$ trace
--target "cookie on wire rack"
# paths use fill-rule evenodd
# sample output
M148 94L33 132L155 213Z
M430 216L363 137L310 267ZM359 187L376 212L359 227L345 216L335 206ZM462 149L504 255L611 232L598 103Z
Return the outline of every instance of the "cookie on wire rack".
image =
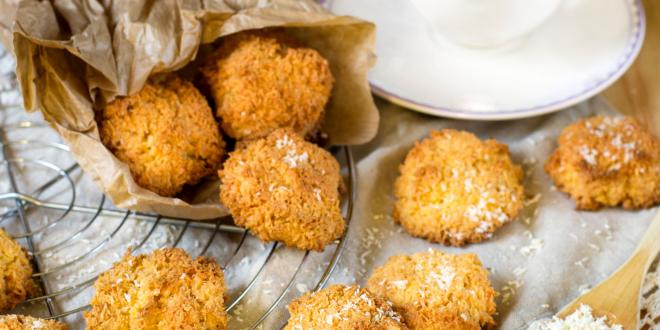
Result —
M30 316L22 315L0 315L0 330L66 330L69 328L63 323L59 322L55 320L48 320L36 318Z
M402 321L401 316L392 309L392 305L387 301L376 297L368 291L355 285L350 286L340 285L333 285L314 293L309 292L291 302L289 306L290 318L284 330L300 330L304 329L327 330L341 329L362 330L401 330L408 329Z
M376 268L368 281L367 289L382 298L392 302L395 310L401 314L410 329L454 329L477 330L496 324L492 317L496 311L495 297L496 293L489 281L486 272L476 254L451 255L435 249L427 252L390 257L382 267Z
M516 217L523 205L523 172L520 166L513 163L509 155L507 146L494 140L481 141L472 133L450 129L445 129L440 131L432 131L429 137L418 143L409 152L400 168L400 176L395 180L394 194L396 198L393 215L395 221L401 225L411 235L450 245L461 246L467 243L475 243L491 237L493 232Z
M557 148L545 164L545 170L550 175L558 189L570 195L574 200L578 209L589 210L596 210L603 207L622 206L628 209L646 208L660 203L660 140L649 132L647 128L632 117L595 116L590 118L582 119L566 127L560 135Z
M39 291L36 283L32 278L33 270L27 252L0 227L0 311L11 310L26 299Z
M227 328L227 318L224 305L225 284L222 270L216 262L208 258L200 257L193 259L182 249L168 248L156 250L147 255L131 256L128 251L123 259L101 275L94 284L96 292L91 302L91 310L84 314L88 329L211 329L221 330Z
M219 47L205 59L201 69L202 83L208 90L215 102L217 116L221 118L221 123L224 133L236 139L250 139L264 137L277 128L290 128L300 135L306 137L314 134L319 128L325 112L325 106L329 99L334 81L328 61L315 50L304 47L282 33L272 31L253 31L234 34L223 38Z
M340 210L342 179L338 162L329 152L311 143L305 141L291 129L278 129L265 138L249 141L231 153L219 175L221 179L220 200L228 209L237 225L247 228L263 241L281 241L286 245L305 250L320 250L342 236L345 230L345 223Z

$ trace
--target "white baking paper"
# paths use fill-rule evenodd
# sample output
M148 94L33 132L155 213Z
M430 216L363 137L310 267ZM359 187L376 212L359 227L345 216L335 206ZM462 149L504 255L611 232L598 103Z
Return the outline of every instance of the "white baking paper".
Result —
M380 265L390 256L434 248L453 253L475 252L491 271L490 280L499 292L497 321L501 329L521 329L537 318L550 316L586 289L601 281L623 263L632 252L656 210L629 211L618 209L607 209L596 212L575 211L573 202L565 195L552 189L552 184L542 168L545 160L555 147L555 141L562 128L579 118L599 113L615 114L601 98L596 98L564 111L536 118L504 122L474 122L447 120L414 113L380 100L376 101L381 113L380 134L368 144L353 148L358 170L357 200L342 259L329 282L365 284L373 268ZM392 222L392 184L398 173L398 167L415 141L426 137L431 129L441 129L446 127L471 131L483 138L494 138L509 145L514 160L524 166L526 172L525 187L530 202L518 220L497 231L491 240L461 248L449 248L409 236ZM3 56L1 63L3 89L0 93L0 123L12 145L13 157L49 161L64 169L75 162L66 152L49 147L24 145L20 141L27 139L42 141L61 142L60 138L36 115L27 115L21 110L19 97L12 89L11 74L7 75L7 58ZM253 324L282 292L305 254L290 248L277 248L249 294L231 311L230 329L244 329ZM48 289L52 292L92 277L111 265L128 246L138 242L151 228L151 223L136 221L131 217L97 254L47 277ZM229 300L234 299L247 285L269 254L271 245L249 237L238 255L228 260L241 235L220 234L215 238L208 254L225 266ZM289 301L314 286L330 260L335 248L329 248L322 253L310 253L279 307L265 320L262 329L279 329L288 317L285 307ZM73 244L41 256L45 269L54 269L80 256L110 236L122 218L107 218L96 220ZM72 216L37 237L37 245L42 248L53 245L84 227L90 215ZM98 206L102 194L91 180L78 169L71 174L77 192L76 205ZM27 166L18 168L19 182L24 192L29 192L53 175L52 171ZM86 305L94 291L88 287L81 291L54 299L53 304L56 314ZM211 230L189 229L179 245L193 255L201 253ZM181 227L160 226L145 245L147 250L173 244ZM66 204L72 198L68 184L64 181L39 197L44 200ZM62 213L33 210L26 214L34 228L50 223ZM15 312L44 316L46 312L44 303L20 306ZM72 329L84 329L84 322L80 312L64 319ZM0 194L9 192L4 166L0 171ZM12 233L23 232L19 222L0 223ZM19 128L25 119L42 124L34 128ZM657 275L650 275L645 292L657 285ZM8 201L1 201L0 207L13 207Z

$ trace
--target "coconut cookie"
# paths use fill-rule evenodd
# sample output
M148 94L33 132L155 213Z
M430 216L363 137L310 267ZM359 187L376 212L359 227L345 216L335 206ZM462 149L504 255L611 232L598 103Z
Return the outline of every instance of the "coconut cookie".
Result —
M340 187L342 183L339 164L329 152L315 145L305 141L291 129L281 129L272 133L266 138L246 142L243 147L231 153L219 175L221 179L220 196L221 201L229 210L236 224L247 228L263 241L280 241L287 245L305 250L320 250L343 234L345 223L340 211Z
M328 61L315 50L301 46L281 33L260 31L239 33L223 38L218 49L206 59L201 69L203 80L215 102L217 115L221 118L222 130L233 138L242 139L264 137L278 128L290 128L303 137L313 134L319 127L325 112L324 108L329 99L334 81Z
M609 206L622 206L627 209L646 208L660 203L660 141L649 132L641 123L630 117L617 117L597 116L577 121L565 128L560 135L557 148L545 164L545 170L551 177L558 189L570 195L575 201L577 209L594 210Z
M443 253L437 250L429 250L428 252L390 257L384 265L374 270L368 282L367 289L376 295L392 302L396 311L401 313L410 329L457 329L476 330L496 324L492 316L496 311L495 299L496 293L489 282L486 271L475 254L452 255Z
M224 278L221 268L211 259L200 257L193 260L184 250L169 248L155 251L148 255L132 256L128 253L108 271L102 274L94 284L96 292L91 302L91 310L84 315L89 329L227 329L227 319L224 306Z
M37 285L32 278L33 270L28 256L25 250L16 242L0 227L0 311L10 310L29 297L38 291Z
M400 168L400 175L397 179L394 186L395 203L393 217L411 235L446 244L457 246L481 241L490 237L494 231L516 217L523 205L523 170L511 161L507 146L494 140L481 141L472 133L450 129L443 130L431 132L430 137L420 142L409 152Z
M99 119L99 131L102 142L118 159L127 164L137 184L162 196L173 196L180 192L186 184L192 185L198 183L203 177L216 173L222 159L225 145L220 134L219 127L205 98L192 84L173 74L151 80L136 94L114 100L103 109Z
M290 330L304 329L327 330L343 329L348 330L399 330L408 329L402 322L400 315L393 311L391 303L376 297L371 293L357 286L332 285L325 289L314 293L307 293L291 302L289 306L290 317L285 329Z
M37 330L35 329L44 330L66 330L69 328L63 323L59 322L55 320L45 320L23 315L0 315L0 330Z

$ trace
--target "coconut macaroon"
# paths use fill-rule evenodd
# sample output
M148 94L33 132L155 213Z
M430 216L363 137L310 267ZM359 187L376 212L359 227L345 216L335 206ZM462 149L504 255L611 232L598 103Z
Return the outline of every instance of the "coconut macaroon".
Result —
M412 329L472 329L476 330L496 324L492 316L496 311L495 298L496 294L488 279L488 274L475 254L452 255L443 253L437 250L414 254L390 257L384 265L374 270L368 282L367 289L376 295L392 302L396 311L402 314L407 325Z
M224 306L225 285L222 271L215 261L207 258L199 257L193 260L184 250L170 248L155 251L148 255L131 256L129 252L108 271L102 274L94 284L96 292L91 302L91 310L84 315L89 329L227 329L227 319Z
M550 175L558 189L570 195L575 201L578 209L593 210L608 206L622 206L629 209L652 207L660 202L660 141L640 123L631 117L598 116L579 120L563 130L558 141L558 147L545 164L545 170Z
M25 250L16 242L0 227L0 311L11 310L27 298L35 294L38 290L37 286L32 278L33 270L31 266L30 260Z
M240 139L264 137L277 128L289 127L304 138L316 132L324 115L324 108L329 99L334 81L328 62L315 50L303 47L280 33L270 31L240 33L223 38L219 47L206 59L200 69L202 81L215 101L217 115L222 119L221 124L224 132L233 138Z
M55 320L48 320L36 318L30 316L20 315L0 315L0 330L33 330L37 329L42 330L66 330L69 328L63 323L59 322Z
M345 223L340 211L340 188L342 184L339 164L329 152L311 143L305 141L291 129L278 129L265 138L251 141L231 153L219 175L221 179L220 200L228 209L237 225L247 228L263 241L280 241L287 245L305 250L322 250L325 246L341 236L345 229Z
M394 192L396 199L393 215L395 221L401 224L408 233L436 242L457 246L480 241L490 237L495 230L515 218L523 205L523 170L511 161L507 146L494 140L481 141L472 133L450 129L431 132L430 137L420 142L409 152L400 168L400 174L395 183Z
M206 100L192 84L173 74L151 79L138 93L112 101L104 108L98 120L101 139L104 144L118 159L127 164L137 184L162 196L174 196L187 184L196 184L200 179L217 171L224 152L224 144L217 124Z
M324 289L314 293L309 292L291 302L289 306L290 317L285 329L292 330L312 329L319 330L349 329L354 330L397 330L408 329L403 322L399 314L393 311L391 303L376 297L368 291L357 286L332 285Z

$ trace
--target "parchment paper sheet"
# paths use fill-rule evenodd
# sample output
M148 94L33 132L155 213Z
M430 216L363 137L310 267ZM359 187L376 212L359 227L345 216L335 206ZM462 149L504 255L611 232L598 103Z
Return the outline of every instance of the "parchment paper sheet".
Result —
M180 70L185 75L190 73L198 54L205 50L200 45L210 43L225 35L245 30L269 27L280 27L320 53L329 61L335 80L322 131L328 134L330 144L357 144L369 141L376 133L378 117L366 78L367 71L374 63L373 47L375 28L373 24L355 18L335 16L312 1L284 0L261 1L219 0L198 1L192 0L141 1L62 0L50 2L46 1L26 0L19 3L13 26L13 45L17 60L17 71L26 111L40 111L49 123L65 140L81 166L119 207L193 219L209 219L226 215L227 211L218 201L217 183L199 185L180 199L162 197L137 185L132 178L127 165L121 162L100 142L94 111L116 97L138 92L151 74ZM0 29L11 24L11 15L8 9L0 24ZM11 8L13 0L3 0L2 8ZM0 40L5 41L6 33L1 32Z
M348 243L339 267L330 281L364 284L372 269L381 264L391 255L421 251L432 248L455 253L476 252L491 271L491 281L500 294L497 319L501 329L519 329L535 319L551 315L585 289L599 282L616 269L629 256L657 209L638 211L608 209L597 212L575 212L573 201L553 188L549 179L542 169L543 163L555 147L556 138L563 127L579 118L599 113L615 113L601 99L597 98L564 111L536 118L507 122L485 123L447 120L414 113L380 100L376 103L381 113L380 131L374 140L368 144L354 148L359 173L358 198L354 216L348 235ZM444 127L470 130L483 138L493 137L509 145L515 161L525 165L527 193L531 202L519 219L498 231L490 241L461 248L448 248L411 237L394 225L390 217L392 206L392 184L398 173L398 167L415 140L423 139L430 130ZM264 273L264 277L232 314L231 329L242 329L257 317L252 311L261 311L273 301L302 257L302 253L289 249L280 249ZM331 251L312 253L292 290L286 297L282 305L315 284ZM227 272L230 294L238 292L245 284L240 281L267 252L253 239L250 258L240 258ZM106 255L94 259L103 265L110 262L140 233L149 228L127 227L116 246L107 247ZM79 198L87 198L93 206L100 197L87 176L78 173L75 177L77 184L81 184ZM102 219L88 235L90 240L104 238L103 231L114 226L113 219ZM287 319L287 312L281 308L265 321L264 329L275 329ZM93 290L86 290L60 304L75 307L87 304ZM75 281L71 276L77 276L84 264L59 278L50 278L53 288ZM199 250L194 240L203 239L201 231L198 238L190 234L182 246L192 253ZM231 239L224 238L213 245L218 255L231 248ZM153 246L171 242L174 233L163 233L154 239ZM65 227L60 234L55 230L46 237L52 243L67 235ZM78 317L72 317L73 329L82 329L83 324ZM60 158L64 167L73 160ZM53 134L46 128L42 128L39 134ZM9 110L3 110L3 123L9 114ZM57 197L65 201L69 196L63 193ZM71 221L72 229L75 221L84 224L85 219ZM51 258L52 265L57 266L59 260ZM84 74L98 74L90 69ZM34 130L25 137L35 136ZM77 245L70 248L75 254ZM43 155L44 160L53 158Z
M348 242L339 266L331 278L331 283L365 283L373 268L383 263L389 256L435 248L454 253L476 252L491 271L490 280L501 294L498 300L498 320L501 329L519 329L534 319L551 315L585 289L599 282L619 266L631 252L657 210L631 211L609 209L596 212L578 212L569 198L551 188L551 184L541 165L555 146L556 137L564 126L578 118L598 113L615 113L601 100L597 98L564 111L537 118L506 122L480 123L448 120L426 116L377 100L382 117L380 132L372 142L354 149L359 173L356 210L347 236ZM402 160L414 141L425 137L429 130L444 127L470 130L483 138L494 137L510 146L514 160L525 165L527 194L538 201L527 206L520 218L497 232L491 240L462 248L448 248L408 236L391 222L392 184ZM293 249L279 248L249 294L231 313L230 329L243 329L251 325L282 291L304 254ZM150 225L129 220L102 253L87 261L73 265L47 278L51 290L56 290L92 277L115 261L128 245L136 242L150 229ZM249 237L246 245L225 269L229 297L234 297L244 288L268 253L268 245ZM329 260L333 249L320 253L311 253L278 310L266 319L262 329L278 329L289 317L284 307L289 301L315 285ZM119 219L104 218L95 222L77 242L46 257L46 267L55 267L89 250L115 228ZM48 231L39 238L40 246L48 246L67 237L87 223L89 216L67 217L67 222ZM76 204L94 206L99 203L100 193L88 176L76 171L72 175L77 188ZM18 106L6 107L6 101L16 105L16 95L2 93L0 99L4 106L0 113L2 125L14 125L23 120L42 120L35 114L28 116ZM64 168L72 164L73 159L50 148L37 149L27 148L16 151L16 156L50 161ZM26 138L56 142L59 138L47 127L7 131L12 142ZM59 312L86 305L94 292L90 287L81 292L57 298L55 304ZM223 264L237 242L235 237L219 235L208 253ZM193 255L198 255L209 231L189 229L180 245ZM176 228L161 226L147 243L147 250L172 243L177 235ZM37 172L27 168L19 181L26 192L53 176L52 172ZM66 203L71 198L68 186L63 182L39 198ZM54 219L59 213L28 213L33 225ZM84 329L84 324L80 314L65 318L73 330ZM16 311L44 316L43 304L35 304ZM0 173L0 194L9 190L4 173ZM20 232L20 228L8 227L9 232ZM0 206L11 207L5 200ZM12 143L12 150L21 143ZM1 65L2 73L8 65ZM508 302L501 301L508 294Z
M389 256L435 248L454 253L475 252L491 271L490 279L499 293L497 321L501 329L518 329L538 318L552 315L585 290L603 280L627 259L657 210L628 211L620 209L606 209L596 212L575 211L573 203L567 196L556 190L543 170L543 163L556 146L556 139L563 128L579 118L599 114L612 114L616 113L601 98L595 98L564 111L540 117L506 122L475 122L447 120L414 113L383 101L376 103L381 112L380 133L368 144L355 148L359 177L358 200L354 223L349 232L350 241L341 264L363 285L373 268L382 264ZM449 248L409 236L394 224L390 216L393 204L393 182L398 174L398 167L415 141L426 137L431 129L441 129L446 127L470 131L482 138L494 138L509 145L513 160L523 165L526 172L525 187L529 202L518 219L497 231L492 239L462 248Z

